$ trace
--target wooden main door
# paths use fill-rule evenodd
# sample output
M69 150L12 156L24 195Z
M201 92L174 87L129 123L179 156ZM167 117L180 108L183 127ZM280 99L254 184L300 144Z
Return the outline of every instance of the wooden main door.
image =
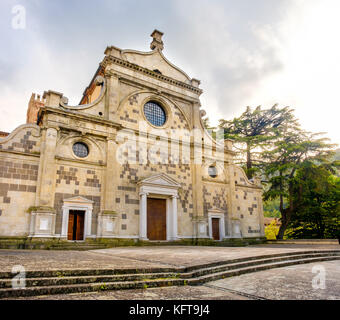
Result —
M85 211L71 210L69 211L68 232L68 240L84 240L84 225Z
M220 221L219 220L221 219L217 218L212 218L212 235L214 240L220 240L220 230L219 225Z
M147 236L149 240L166 240L166 199L158 199L148 198L147 201Z

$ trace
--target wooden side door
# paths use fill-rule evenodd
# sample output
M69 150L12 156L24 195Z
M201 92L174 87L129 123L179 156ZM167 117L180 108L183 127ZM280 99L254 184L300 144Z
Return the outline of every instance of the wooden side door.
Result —
M76 240L84 240L84 212L77 212L77 219L76 236Z
M220 235L219 224L219 220L221 219L217 218L212 218L212 235L214 240L220 240Z
M69 213L68 226L68 235L67 239L69 240L73 240L73 236L74 222L75 215L74 214L71 210Z
M149 240L166 240L166 199L158 199L148 198L147 201L147 236Z

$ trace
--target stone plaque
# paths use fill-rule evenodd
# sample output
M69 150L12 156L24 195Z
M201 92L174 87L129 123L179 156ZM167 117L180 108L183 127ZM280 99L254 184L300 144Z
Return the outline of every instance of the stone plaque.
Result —
M49 229L48 226L48 218L40 218L40 230L44 230L45 231Z

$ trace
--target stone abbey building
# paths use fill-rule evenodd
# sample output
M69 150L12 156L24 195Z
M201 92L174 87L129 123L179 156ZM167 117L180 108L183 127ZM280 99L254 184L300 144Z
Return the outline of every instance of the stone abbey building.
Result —
M215 239L260 237L264 235L262 203L262 188L259 181L249 181L241 168L233 164L232 141L212 137L203 127L202 118L206 113L200 109L200 81L192 78L166 59L162 52L163 48L162 33L156 30L152 34L151 52L123 50L113 46L106 48L105 55L78 106L70 106L66 97L56 91L45 91L42 97L32 94L27 113L27 123L18 127L10 134L0 132L0 237L54 238L68 240L84 240L90 238L119 238L170 241L189 238L208 238Z

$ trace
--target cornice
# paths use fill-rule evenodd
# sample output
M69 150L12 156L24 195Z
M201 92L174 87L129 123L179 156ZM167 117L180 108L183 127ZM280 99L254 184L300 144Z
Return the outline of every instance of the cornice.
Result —
M81 120L94 122L102 125L107 126L113 127L117 129L121 129L123 128L121 124L116 122L111 121L100 117L88 114L81 113L72 111L66 111L58 108L50 107L47 106L42 109L42 113L49 113L62 115L66 117L79 119ZM62 124L59 125L62 126Z
M28 153L17 151L12 150L0 149L0 153L5 153L9 154L7 153L18 155L34 157L38 157L39 159L40 155L40 152L36 153Z
M111 73L107 73L106 76L110 76L114 75L118 78L120 82L131 86L132 85L140 90L147 89L156 93L160 93L162 94L170 97L176 99L192 104L193 103L200 104L200 102L198 98L191 97L175 91L168 88L166 88L159 86L147 81L134 78L131 76L120 73L116 72Z
M110 56L106 56L100 65L104 67L104 68L110 63L116 64L132 70L137 71L141 73L162 81L191 91L199 95L203 94L203 90L180 81L155 72L151 70L121 59L116 57Z
M101 167L105 167L106 165L107 164L103 162L103 163L89 161L77 159L63 157L56 155L55 158L56 160L68 162L75 162L81 164L91 165Z
M263 188L259 186L255 185L247 185L236 183L235 182L235 187L242 188L247 188L254 189L263 190Z

